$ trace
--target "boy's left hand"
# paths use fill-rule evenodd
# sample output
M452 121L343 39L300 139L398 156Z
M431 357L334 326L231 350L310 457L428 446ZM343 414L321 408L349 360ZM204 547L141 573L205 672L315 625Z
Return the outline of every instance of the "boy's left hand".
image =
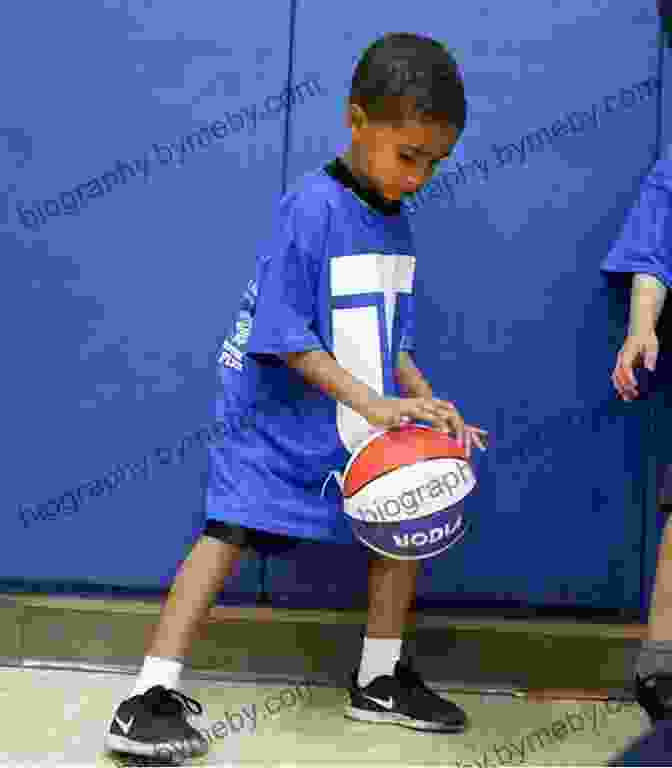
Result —
M465 449L466 457L470 456L472 443L485 452L488 432L475 426L465 424L463 419L453 402L434 399L432 388L417 367L408 351L400 352L397 374L401 385L407 397L420 398L435 402L442 407L435 413L439 420L433 425L437 428L442 428L453 435Z
M483 451L486 451L487 431L475 426L465 424L463 419L453 402L443 401L444 404L450 406L453 415L445 417L449 427L448 431L455 436L459 444L464 447L466 456L470 458L472 444L474 444Z

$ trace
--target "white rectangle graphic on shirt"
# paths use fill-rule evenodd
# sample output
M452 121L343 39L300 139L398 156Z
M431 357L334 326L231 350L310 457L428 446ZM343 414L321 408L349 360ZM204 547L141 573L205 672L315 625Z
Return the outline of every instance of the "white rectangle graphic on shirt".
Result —
M331 296L351 296L384 291L386 287L379 266L381 259L389 259L395 266L392 270L394 274L394 283L391 287L394 292L412 293L413 278L415 267L415 258L407 255L383 254L370 253L372 254L358 254L336 257L332 258L330 262L331 278Z
M376 307L369 306L358 308L343 308L332 311L334 354L338 363L344 368L379 393L383 394L383 364L379 325L379 313ZM347 449L351 451L374 430L364 418L350 408L337 403L337 427L342 441Z

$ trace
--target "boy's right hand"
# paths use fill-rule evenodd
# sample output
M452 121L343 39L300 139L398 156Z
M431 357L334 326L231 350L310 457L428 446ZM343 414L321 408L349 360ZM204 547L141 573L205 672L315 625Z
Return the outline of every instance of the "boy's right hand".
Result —
M655 371L659 348L659 343L656 333L652 332L628 335L617 357L616 365L611 378L614 385L622 399L626 401L631 401L639 396L637 381L633 369L642 365L650 371Z
M371 400L361 412L366 421L373 426L386 429L398 427L406 421L423 421L428 422L439 429L455 433L459 441L464 439L464 423L454 404L434 398L403 398L379 397Z

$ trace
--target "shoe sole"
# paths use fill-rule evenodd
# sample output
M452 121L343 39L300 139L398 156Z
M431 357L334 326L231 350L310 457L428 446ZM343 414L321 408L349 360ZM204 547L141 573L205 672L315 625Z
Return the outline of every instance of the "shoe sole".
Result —
M209 752L207 748L202 751L194 751L190 748L188 754L186 749L182 749L176 745L172 745L166 742L154 744L135 741L113 734L107 734L105 742L105 746L109 751L141 756L164 761L169 755L173 764L179 764L174 761L181 761L201 757Z
M386 712L377 712L358 708L346 705L344 713L346 718L362 722L399 725L414 730L453 733L463 733L466 729L466 725L453 725L420 720L415 719L411 717L400 713Z

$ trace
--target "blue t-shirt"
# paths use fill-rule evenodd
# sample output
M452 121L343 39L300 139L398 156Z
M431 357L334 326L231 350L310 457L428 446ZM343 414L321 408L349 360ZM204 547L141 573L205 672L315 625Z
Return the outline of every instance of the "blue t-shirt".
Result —
M235 326L221 347L218 369L217 419L230 427L224 437L212 446L206 517L277 533L308 539L339 542L354 541L342 512L342 499L337 482L325 483L333 472L342 471L353 449L374 430L360 415L313 387L282 359L289 352L326 350L349 372L385 396L401 396L394 374L400 350L413 349L413 284L415 261L409 222L402 205L386 202L359 186L342 162L338 161L302 177L281 201L271 237L258 253L256 275L245 290Z
M655 276L668 288L672 288L672 158L664 157L657 162L642 183L639 198L627 216L620 236L611 249L601 266L602 271L609 273L641 273Z

